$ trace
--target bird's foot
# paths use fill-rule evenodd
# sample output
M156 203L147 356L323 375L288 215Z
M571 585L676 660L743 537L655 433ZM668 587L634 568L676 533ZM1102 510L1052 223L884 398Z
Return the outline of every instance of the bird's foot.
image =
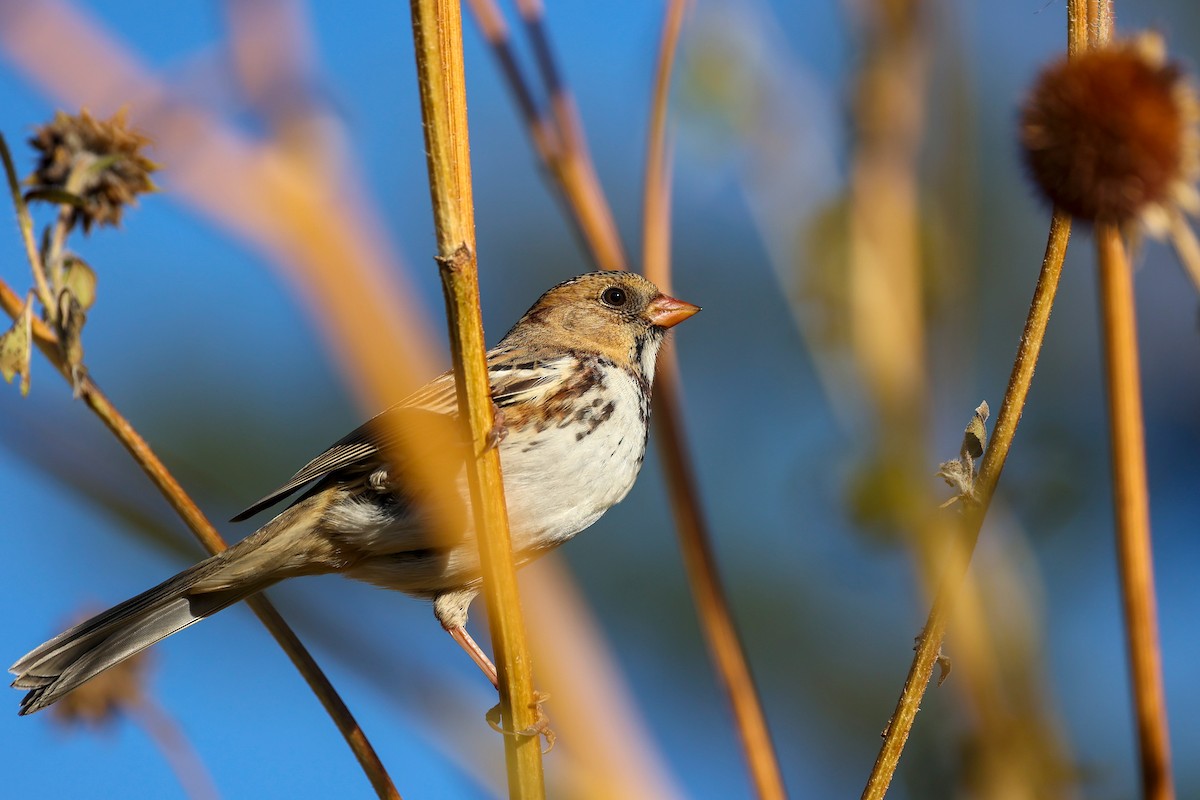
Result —
M488 711L485 717L490 727L503 735L533 737L539 736L544 738L546 745L542 753L549 753L553 748L556 741L556 735L549 725L549 718L541 706L549 700L549 695L535 690L534 699L530 706L535 712L536 716L533 724L519 731L515 731L504 727L502 723L500 703L493 707Z
M493 403L492 406L492 427L488 432L485 439L485 451L497 448L507 435L508 431L506 424L504 412L501 408Z

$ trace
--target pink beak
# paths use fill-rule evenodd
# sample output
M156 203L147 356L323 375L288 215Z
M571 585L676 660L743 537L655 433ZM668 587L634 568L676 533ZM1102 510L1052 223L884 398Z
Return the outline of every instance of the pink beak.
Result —
M660 294L648 303L647 313L651 322L658 327L669 328L674 326L701 311L700 307L663 294Z

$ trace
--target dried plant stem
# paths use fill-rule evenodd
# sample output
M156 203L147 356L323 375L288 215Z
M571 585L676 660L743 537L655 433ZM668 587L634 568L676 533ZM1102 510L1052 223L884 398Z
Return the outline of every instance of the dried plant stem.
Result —
M59 204L55 223L50 232L49 245L43 258L38 261L43 265L42 271L50 274L52 286L60 287L63 276L63 259L66 240L70 227L70 222L74 209L67 203ZM63 188L66 193L77 196L83 187L86 176L94 168L86 161L79 161L71 167ZM59 313L56 306L54 309L47 309L52 319Z
M554 169L558 161L560 149L556 131L550 119L540 112L528 81L523 75L512 46L510 32L504 18L495 0L466 0L485 39L491 48L520 113L526 125L538 156L548 168ZM555 186L561 189L561 180Z
M775 750L748 664L721 585L705 519L701 513L695 481L691 471L681 424L679 372L673 349L668 345L660 355L658 368L659 378L654 397L655 429L682 551L697 612L721 684L732 706L739 734L757 796L765 799L786 798L786 794Z
M577 221L600 269L624 269L627 262L614 217L607 203L591 158L574 98L562 77L551 48L544 21L544 9L540 0L517 0L517 6L529 36L543 83L549 94L550 106L560 146L557 160L551 166L570 204L578 210Z
M986 449L975 488L975 499L965 507L960 537L947 560L944 574L925 626L918 640L915 655L895 710L884 734L882 746L862 795L863 800L881 800L886 794L936 664L955 599L963 582L985 516L1011 446L1030 387L1056 293L1070 233L1070 218L1057 208L1052 217L1046 250L1022 337L997 419Z
M0 158L3 162L7 183L18 221L18 226L28 261L31 267L39 300L52 320L57 312L57 304L53 299L35 238L33 221L20 189L20 182L6 141L0 136Z
M985 517L1012 443L1030 388L1056 294L1070 234L1070 216L1056 207L1052 215L1045 254L1023 332L1004 397L986 449L975 486L975 497L964 509L961 534L945 563L943 577L916 647L916 652L895 710L884 732L880 750L862 795L863 800L881 800L886 794L938 659L955 599L963 583ZM1091 11L1088 0L1067 0L1067 48L1069 56L1074 57L1088 48Z
M1088 0L1088 38L1090 46L1097 47L1106 44L1112 36L1113 24L1113 15L1112 0Z
M671 0L667 6L656 66L647 141L646 163L643 188L643 270L646 276L664 291L670 293L671 279L671 212L670 208L671 186L671 174L667 135L667 114L672 73L680 34L688 4L687 0Z
M205 765L179 726L164 709L148 697L142 697L138 702L124 708L124 713L141 728L158 748L176 776L186 795L193 800L215 799L220 796Z
M731 705L752 780L759 798L782 798L786 795L778 760L758 694L722 588L689 458L681 411L682 392L678 364L673 347L668 343L659 359L654 415L672 507L694 602L722 686ZM670 173L666 129L670 81L679 37L688 4L687 0L671 0L667 7L656 70L647 147L647 163L644 183L643 264L644 274L664 291L671 291L670 234Z
M519 10L534 50L539 73L550 99L550 115L539 110L530 82L520 68L513 53L509 31L496 0L468 0L472 12L492 50L525 122L535 149L570 211L570 217L599 268L613 270L626 269L625 254L611 209L606 202L587 145L574 100L558 68L545 28L543 6L535 0L520 0Z
M292 661L333 720L351 748L380 798L396 798L400 796L378 756L346 705L294 632L264 595L257 595L246 601ZM122 444L209 553L214 554L225 549L228 545L132 425L124 418L89 376L84 375L78 380L77 391L79 396ZM47 359L69 382L73 382L72 370L63 357L54 334L41 320L34 319L32 329L34 340ZM11 318L20 312L23 302L6 284L0 281L0 305Z
M1096 231L1099 271L1099 284L1113 469L1113 488L1122 597L1131 666L1131 676L1141 763L1142 797L1152 800L1167 800L1174 797L1166 710L1156 612L1136 324L1132 274L1118 229L1112 225L1098 225Z
M529 731L537 724L533 683L511 547L498 450L486 445L494 425L478 291L460 7L456 0L412 0L412 20L440 270L446 301L459 406L468 425L477 457L470 460L467 467L483 576L483 593L487 603L498 676L502 716L511 731ZM510 797L539 798L545 795L540 736L504 736Z

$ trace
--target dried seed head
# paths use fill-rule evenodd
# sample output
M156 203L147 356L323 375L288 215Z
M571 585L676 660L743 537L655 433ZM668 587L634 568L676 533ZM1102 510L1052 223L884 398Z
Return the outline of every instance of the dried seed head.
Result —
M1077 218L1120 224L1140 220L1152 224L1168 209L1179 204L1191 211L1195 194L1192 186L1200 169L1200 136L1197 132L1198 106L1195 94L1177 66L1167 62L1160 36L1144 35L1058 62L1042 72L1023 109L1020 135L1028 168L1036 184L1049 199Z
M121 712L137 706L142 701L146 662L144 653L140 653L104 671L65 695L50 708L56 721L68 726L101 726L115 722Z
M150 143L147 137L126 127L124 111L120 111L107 121L96 120L84 109L77 117L58 111L53 121L39 128L29 142L40 154L36 170L28 181L37 188L62 190L81 197L84 203L73 211L70 224L82 223L85 233L94 225L119 225L123 207L132 203L138 194L155 190L150 174L158 167L140 152Z

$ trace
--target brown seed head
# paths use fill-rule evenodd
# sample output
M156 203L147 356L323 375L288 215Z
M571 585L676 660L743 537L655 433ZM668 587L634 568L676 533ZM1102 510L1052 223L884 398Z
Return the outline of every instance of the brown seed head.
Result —
M124 112L118 112L108 121L96 120L84 109L78 116L57 112L53 121L39 128L29 143L40 153L37 167L28 182L38 188L54 188L78 195L83 199L83 206L75 208L70 221L71 225L81 222L86 233L93 224L119 225L123 207L132 203L138 194L155 190L150 174L158 167L141 153L150 142L147 137L126 127Z
M123 710L127 710L142 702L146 662L143 653L131 657L108 669L65 695L50 708L56 720L68 726L100 726L114 722Z
M1181 201L1196 177L1200 147L1196 130L1197 103L1193 92L1176 65L1166 62L1160 38L1146 35L1053 64L1041 74L1023 109L1020 134L1027 166L1037 186L1049 199L1077 218L1121 224L1142 218Z

